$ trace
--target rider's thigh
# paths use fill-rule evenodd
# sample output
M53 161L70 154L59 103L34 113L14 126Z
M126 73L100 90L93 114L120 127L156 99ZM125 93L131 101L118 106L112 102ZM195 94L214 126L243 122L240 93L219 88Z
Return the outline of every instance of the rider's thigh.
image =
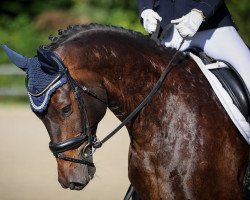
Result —
M216 29L204 31L197 33L192 39L190 46L196 46L204 50L206 54L216 59L224 60L228 62L235 67L238 72L242 77L250 91L250 52L248 48L234 27L230 26L231 27L224 27Z

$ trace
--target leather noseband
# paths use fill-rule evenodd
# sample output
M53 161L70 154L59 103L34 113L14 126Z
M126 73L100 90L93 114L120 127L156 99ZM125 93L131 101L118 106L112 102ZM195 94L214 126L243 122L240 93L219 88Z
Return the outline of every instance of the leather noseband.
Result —
M71 76L67 68L63 62L54 52L50 51L48 54L48 59L52 59L56 64L59 68L63 69L61 75L61 76L65 75L69 83L77 101L78 105L81 115L83 129L83 133L73 138L60 142L56 143L50 142L49 147L52 152L56 158L71 162L88 165L89 166L94 167L92 149L93 145L97 140L96 136L92 134L87 115L86 107L83 100L81 95L80 90L89 95L97 99L106 104L106 102L99 98L95 93L85 86L79 85ZM80 159L69 157L63 154L64 152L78 148L86 142L88 143L80 152L79 157Z

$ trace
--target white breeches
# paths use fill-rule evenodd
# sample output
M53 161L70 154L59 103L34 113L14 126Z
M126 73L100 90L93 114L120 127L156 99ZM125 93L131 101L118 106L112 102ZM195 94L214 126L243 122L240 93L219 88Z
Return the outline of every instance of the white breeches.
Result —
M188 48L193 47L197 47L201 49L209 56L216 59L223 60L228 62L236 69L243 79L249 91L250 91L250 52L248 48L243 41L234 27L228 26L229 27L224 27L197 32L194 37L185 40L181 48L182 51ZM169 47L178 48L182 40L182 38L174 27L171 32L167 35L165 37L162 42L165 46Z

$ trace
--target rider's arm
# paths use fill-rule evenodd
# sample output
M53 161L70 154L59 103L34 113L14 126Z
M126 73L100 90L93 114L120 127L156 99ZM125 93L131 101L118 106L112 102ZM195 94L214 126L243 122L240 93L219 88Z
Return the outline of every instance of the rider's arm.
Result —
M197 5L196 7L195 5L195 9L202 11L203 15L205 16L205 20L211 18L209 17L213 16L217 9L221 6L224 1L225 0L204 0L200 1Z
M141 14L143 10L149 9L153 9L154 1L155 0L138 0L138 5L139 13Z

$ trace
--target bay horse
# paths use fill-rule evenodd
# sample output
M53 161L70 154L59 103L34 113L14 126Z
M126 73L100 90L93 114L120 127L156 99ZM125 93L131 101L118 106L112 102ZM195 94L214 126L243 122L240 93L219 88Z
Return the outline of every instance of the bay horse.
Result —
M249 157L249 146L230 119L220 103L205 77L192 59L179 53L173 63L173 67L162 86L145 108L126 125L130 139L130 144L128 158L128 175L132 185L143 200L176 199L189 199L193 200L210 199L242 199L241 191ZM57 158L58 168L58 179L62 187L77 190L83 189L93 177L95 172L95 167L92 161L92 151L86 152L86 145L92 142L89 138L96 140L95 134L98 124L105 114L107 107L122 121L136 108L152 88L169 62L176 50L160 46L140 33L111 26L92 24L71 26L66 30L59 30L59 37L51 37L52 43L42 48L53 55L38 55L38 59L53 72L55 65L64 65L68 74L66 83L55 90L51 97L46 110L35 113L43 122L47 129L51 140L50 146ZM26 63L33 63L25 57L17 56L15 62L20 64L19 59L26 59ZM86 119L88 123L88 135L86 135ZM79 159L83 153L88 159ZM22 69L28 66L22 62ZM74 90L78 85L81 90ZM84 92L83 88L89 88ZM43 54L43 50L38 54Z

